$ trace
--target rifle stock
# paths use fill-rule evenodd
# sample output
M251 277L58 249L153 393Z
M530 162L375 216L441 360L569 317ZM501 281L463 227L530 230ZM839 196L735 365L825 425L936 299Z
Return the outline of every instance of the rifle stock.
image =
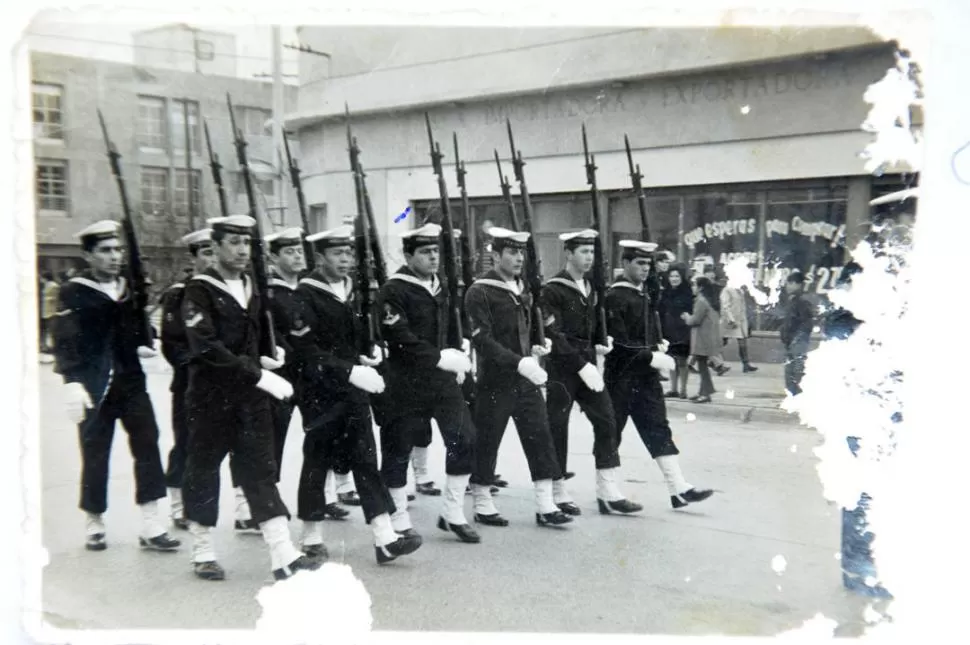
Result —
M120 166L121 155L110 139L102 112L98 108L98 116L112 173L116 179L122 208L122 224L128 255L128 282L133 296L131 302L134 309L133 314L135 318L137 342L139 346L154 347L154 336L146 309L149 301L148 288L140 251L125 183Z
M249 215L255 222L255 228L251 237L252 263L255 287L259 295L262 309L261 316L263 320L260 338L260 354L275 359L277 354L274 323L270 303L272 296L268 283L268 277L262 229L257 208L252 178L246 152L247 143L241 131L236 126L231 96L227 93L227 103L236 152L247 196Z
M596 302L594 306L595 316L595 323L593 331L593 342L604 346L608 345L605 304L608 274L608 262L605 256L602 239L603 232L595 172L597 168L595 164L595 157L589 153L588 142L584 123L582 129L582 134L587 182L590 187L590 191L592 206L592 220L593 228L599 233L594 240L594 261L592 271L592 277L593 289L596 295Z

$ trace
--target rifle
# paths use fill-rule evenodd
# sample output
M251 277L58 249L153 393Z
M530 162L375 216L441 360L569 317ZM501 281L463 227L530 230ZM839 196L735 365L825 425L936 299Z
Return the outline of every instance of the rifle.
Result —
M285 132L283 132L284 147L287 161L290 173L291 182L295 190L304 233L303 244L304 254L308 272L312 272L315 268L315 257L312 244L306 240L306 236L310 235L309 222L304 193L303 194L302 183L300 176L301 172L297 162L292 156L288 139Z
M102 112L98 108L98 116L112 173L116 179L122 207L122 218L121 222L124 233L128 257L127 267L128 279L132 294L132 304L134 308L136 339L139 346L154 347L154 335L146 309L149 303L148 285L136 235L125 183L121 172L120 161L121 156L116 147L110 139Z
M447 190L442 168L443 155L440 151L440 145L436 144L433 137L429 116L426 111L425 118L429 141L431 159L434 172L437 177L442 214L443 258L444 272L447 284L450 308L446 338L446 342L449 347L460 350L463 346L462 304L459 292L459 271L452 218Z
M362 198L370 229L372 232L371 238L372 252L374 260L374 277L379 288L385 283L388 275L386 265L379 238L377 234L378 229L375 222L374 212L365 181L366 175L360 163L358 150L356 158L356 162L352 159L360 173L362 178ZM345 102L345 112L349 129L349 123L350 117L349 108Z
M229 215L227 200L224 187L221 176L221 169L222 167L217 155L213 151L211 139L207 121L204 121L204 129L210 162L210 166L214 182L216 187L220 205L220 212L223 217L228 217Z
M256 204L254 189L246 152L247 143L241 130L237 129L231 98L227 91L227 103L238 163L241 171L249 205L249 216L255 220L255 229L251 238L253 275L255 287L261 302L263 322L260 340L260 354L275 359L277 354L274 323L270 303L272 294L269 288L262 230Z
M599 233L594 240L594 261L592 271L592 285L596 295L595 310L595 324L591 340L596 344L607 346L608 340L606 322L605 300L607 287L608 263L603 250L601 221L595 172L597 168L595 164L595 157L589 153L585 123L582 127L582 134L587 181L589 185L592 204L592 226Z
M516 149L510 123L507 119L507 128L515 177L519 185L523 204L524 230L530 234L526 244L526 281L532 296L531 314L533 319L532 338L532 344L545 347L546 341L544 326L544 319L539 302L539 298L542 284L541 262L537 251L533 226L533 213L531 201L523 170L525 164L521 152ZM511 195L507 200L511 204ZM518 231L518 223L514 222Z
M361 337L360 354L367 356L371 356L379 338L374 312L376 300L376 290L381 285L374 280L374 250L371 239L372 235L371 223L365 202L365 185L364 174L359 162L359 150L356 139L352 135L349 117L346 128L346 135L351 168L354 178L357 215L355 222L355 229L357 260L357 290L361 297L360 314L365 326L365 334Z
M657 303L655 299L659 294L660 287L659 278L656 272L656 261L654 260L645 288L646 297L645 326L645 344L649 347L654 347L654 334L660 332L661 326ZM642 184L642 176L639 164L634 165L631 148L628 137L624 135L625 146L631 180L634 193L637 199L641 223L641 241L649 242L650 238L646 198Z
M517 231L521 231L521 223L516 212L514 200L511 194L511 187L507 177L503 174L497 150L493 149L494 157L499 177L503 198L507 206L508 211L513 230Z
M458 148L457 135L453 132L453 141L455 153L455 169L460 192L462 211L461 228L464 232L460 239L460 256L463 293L470 287L474 279L475 258L472 249L476 249L474 241L474 225L471 219L471 214L465 180L466 171L464 162L460 161Z

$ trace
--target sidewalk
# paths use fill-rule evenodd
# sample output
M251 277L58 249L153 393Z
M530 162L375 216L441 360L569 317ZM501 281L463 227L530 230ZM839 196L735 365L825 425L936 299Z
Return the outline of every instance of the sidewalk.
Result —
M786 397L784 386L784 365L776 363L756 364L757 372L744 374L740 362L726 362L731 370L723 376L712 375L716 391L711 403L700 404L680 399L666 399L670 417L682 417L691 412L698 417L714 417L722 419L734 419L741 423L747 423L752 421L774 423L796 426L800 423L797 415L790 414L779 407ZM687 388L688 397L696 395L699 387L699 375L691 373L688 379ZM666 390L670 388L671 382L663 382Z

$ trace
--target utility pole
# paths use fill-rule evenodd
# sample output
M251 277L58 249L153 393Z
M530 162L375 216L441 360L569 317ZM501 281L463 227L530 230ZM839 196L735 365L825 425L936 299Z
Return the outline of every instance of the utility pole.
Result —
M188 106L189 102L187 98L183 98L184 142L185 152L186 185L189 223L189 231L196 231L195 218L195 206L193 196L193 191L194 185L193 179L192 156ZM201 194L201 185L199 188Z
M274 183L274 192L277 197L277 204L281 211L281 220L285 226L287 222L287 212L281 153L283 145L284 91L282 69L282 47L280 26L276 25L272 27L272 70L273 78L272 151L273 167L275 172Z

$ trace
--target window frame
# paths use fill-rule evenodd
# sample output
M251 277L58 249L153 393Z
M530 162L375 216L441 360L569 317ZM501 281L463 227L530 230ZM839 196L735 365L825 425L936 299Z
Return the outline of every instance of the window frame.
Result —
M201 108L199 101L189 100L181 98L173 98L168 101L168 125L170 138L169 146L174 156L185 156L184 137L185 123L183 118L184 112L183 105L188 104L189 132L191 151L193 155L202 155Z
M190 212L189 201L183 198L188 193L187 188L191 190L191 198L195 206L194 211L196 216L201 215L203 206L201 185L202 181L202 171L198 169L175 168L171 183L172 197L172 212L176 219L188 221ZM184 177L191 176L190 186L185 186ZM184 184L180 187L180 178Z
M139 150L149 152L168 154L170 147L170 119L168 103L164 97L138 94L137 99L138 106L137 119L137 125L135 135ZM148 135L144 128L146 121L142 111L148 102L157 102L161 106L160 134L151 133L152 138L161 138L161 147L147 144L145 140Z
M139 212L143 218L161 219L170 214L174 213L171 207L169 195L171 184L171 175L168 168L159 166L144 165L139 168L139 193L140 199L139 208ZM146 178L150 176L161 176L164 180L164 184L161 191L163 199L161 212L150 212L146 210L146 204L151 203L155 204L160 202L145 199Z
M47 143L65 144L65 134L64 86L59 84L33 81L31 89L32 111L32 124L35 129L39 126L44 130L43 134L34 136L35 140ZM56 97L58 105L56 109L46 104L38 108L34 103L36 96ZM59 136L48 136L47 128L56 125ZM58 116L58 120L56 124L46 118L55 111ZM46 117L41 121L36 120L36 112L39 108ZM50 92L41 91L46 87Z
M70 194L70 172L68 160L60 159L38 158L35 162L35 209L38 216L69 217L71 205ZM42 193L40 189L40 168L45 166L63 169L63 179L64 193L62 197ZM65 208L61 209L42 208L42 201L45 195L55 199L63 199ZM46 180L53 183L53 180Z

